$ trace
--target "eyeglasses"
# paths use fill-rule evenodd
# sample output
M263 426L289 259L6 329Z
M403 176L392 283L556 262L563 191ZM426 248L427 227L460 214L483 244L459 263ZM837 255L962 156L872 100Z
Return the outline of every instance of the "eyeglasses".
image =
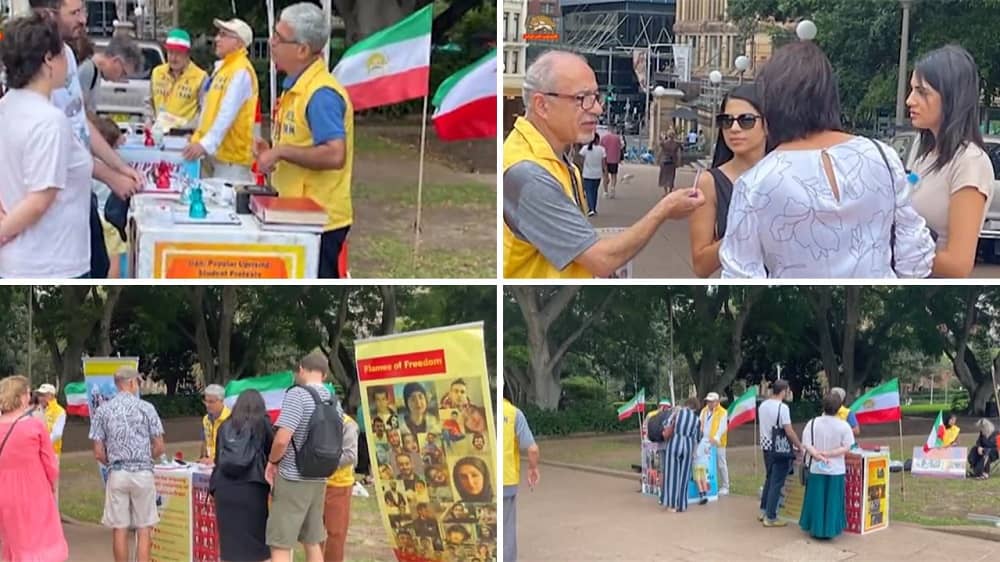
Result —
M272 31L271 41L275 44L296 44L296 41L287 39L280 34L275 27Z
M762 118L760 115L746 113L741 115L719 114L716 117L716 124L723 129L728 129L732 128L733 122L737 123L742 130L749 130L754 128L757 120Z
M601 99L601 92L593 92L577 94L564 94L556 92L542 92L543 95L576 101L581 109L588 110L593 108Z

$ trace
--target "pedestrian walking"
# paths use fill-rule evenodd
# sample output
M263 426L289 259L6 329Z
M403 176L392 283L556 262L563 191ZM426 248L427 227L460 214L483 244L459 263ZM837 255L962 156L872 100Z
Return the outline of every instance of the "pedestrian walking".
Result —
M805 462L808 472L806 490L799 522L800 527L814 538L831 539L839 535L846 526L845 491L846 475L845 455L855 443L853 431L848 423L839 418L838 411L842 404L842 397L830 391L822 400L823 415L809 421L803 431L803 448L807 456Z
M527 454L528 470L527 482L530 490L533 490L540 480L538 465L540 450L534 439L531 429L523 413L512 402L507 385L504 389L503 415L504 433L503 467L504 475L503 504L503 562L517 562L517 546L516 499L521 479L521 454Z
M659 168L659 172L658 185L668 194L673 191L675 185L676 171L681 166L682 160L682 147L676 140L676 133L670 128L662 138L657 149L656 157Z
M597 201L601 182L607 173L607 154L605 149L600 143L600 136L595 133L591 141L580 150L580 154L583 158L582 178L588 209L587 216L594 216L597 212Z
M616 194L616 190L619 171L619 165L624 156L624 130L620 128L617 132L610 128L605 134L600 137L600 145L604 148L605 152L606 173L604 179L604 194L605 198L614 198Z
M765 475L760 504L761 515L757 518L766 527L782 527L788 524L777 519L777 511L783 485L791 469L796 449L801 450L801 444L791 424L789 407L784 403L788 395L789 387L787 380L778 379L772 385L770 398L761 403L758 409L759 424L759 437L764 459Z

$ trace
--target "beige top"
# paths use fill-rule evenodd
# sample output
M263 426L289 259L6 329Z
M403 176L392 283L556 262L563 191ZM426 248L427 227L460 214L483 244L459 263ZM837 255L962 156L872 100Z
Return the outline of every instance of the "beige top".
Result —
M994 185L994 176L991 162L987 154L977 146L969 145L957 152L954 158L942 168L933 172L929 171L936 157L936 152L931 152L915 163L914 170L919 176L912 198L912 206L925 220L930 228L938 235L937 246L942 248L947 241L950 195L967 186L973 186L986 196L987 200L982 216L975 219L982 224L993 197Z

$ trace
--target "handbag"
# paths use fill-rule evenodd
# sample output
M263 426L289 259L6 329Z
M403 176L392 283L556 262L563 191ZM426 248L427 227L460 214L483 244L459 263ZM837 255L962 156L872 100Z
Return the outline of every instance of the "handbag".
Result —
M788 460L793 459L795 455L790 441L784 429L780 424L780 408L785 404L780 404L775 424L772 428L771 435L772 449L771 447L772 456L779 460Z
M811 469L812 457L807 453L805 453L804 460L801 468L800 477L800 482L802 486L807 486L808 478ZM814 426L817 418L815 418L809 422L810 428L811 442L815 445L815 437Z

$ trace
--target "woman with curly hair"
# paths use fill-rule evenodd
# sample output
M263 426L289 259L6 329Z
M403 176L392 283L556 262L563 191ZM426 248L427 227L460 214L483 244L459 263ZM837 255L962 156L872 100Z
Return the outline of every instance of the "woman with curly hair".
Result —
M89 213L93 159L88 148L73 134L69 119L50 101L52 92L66 84L68 63L56 21L37 13L10 21L6 26L0 59L6 69L9 91L0 101L0 120L4 125L5 133L0 139L0 278L76 278L88 276L90 270Z

